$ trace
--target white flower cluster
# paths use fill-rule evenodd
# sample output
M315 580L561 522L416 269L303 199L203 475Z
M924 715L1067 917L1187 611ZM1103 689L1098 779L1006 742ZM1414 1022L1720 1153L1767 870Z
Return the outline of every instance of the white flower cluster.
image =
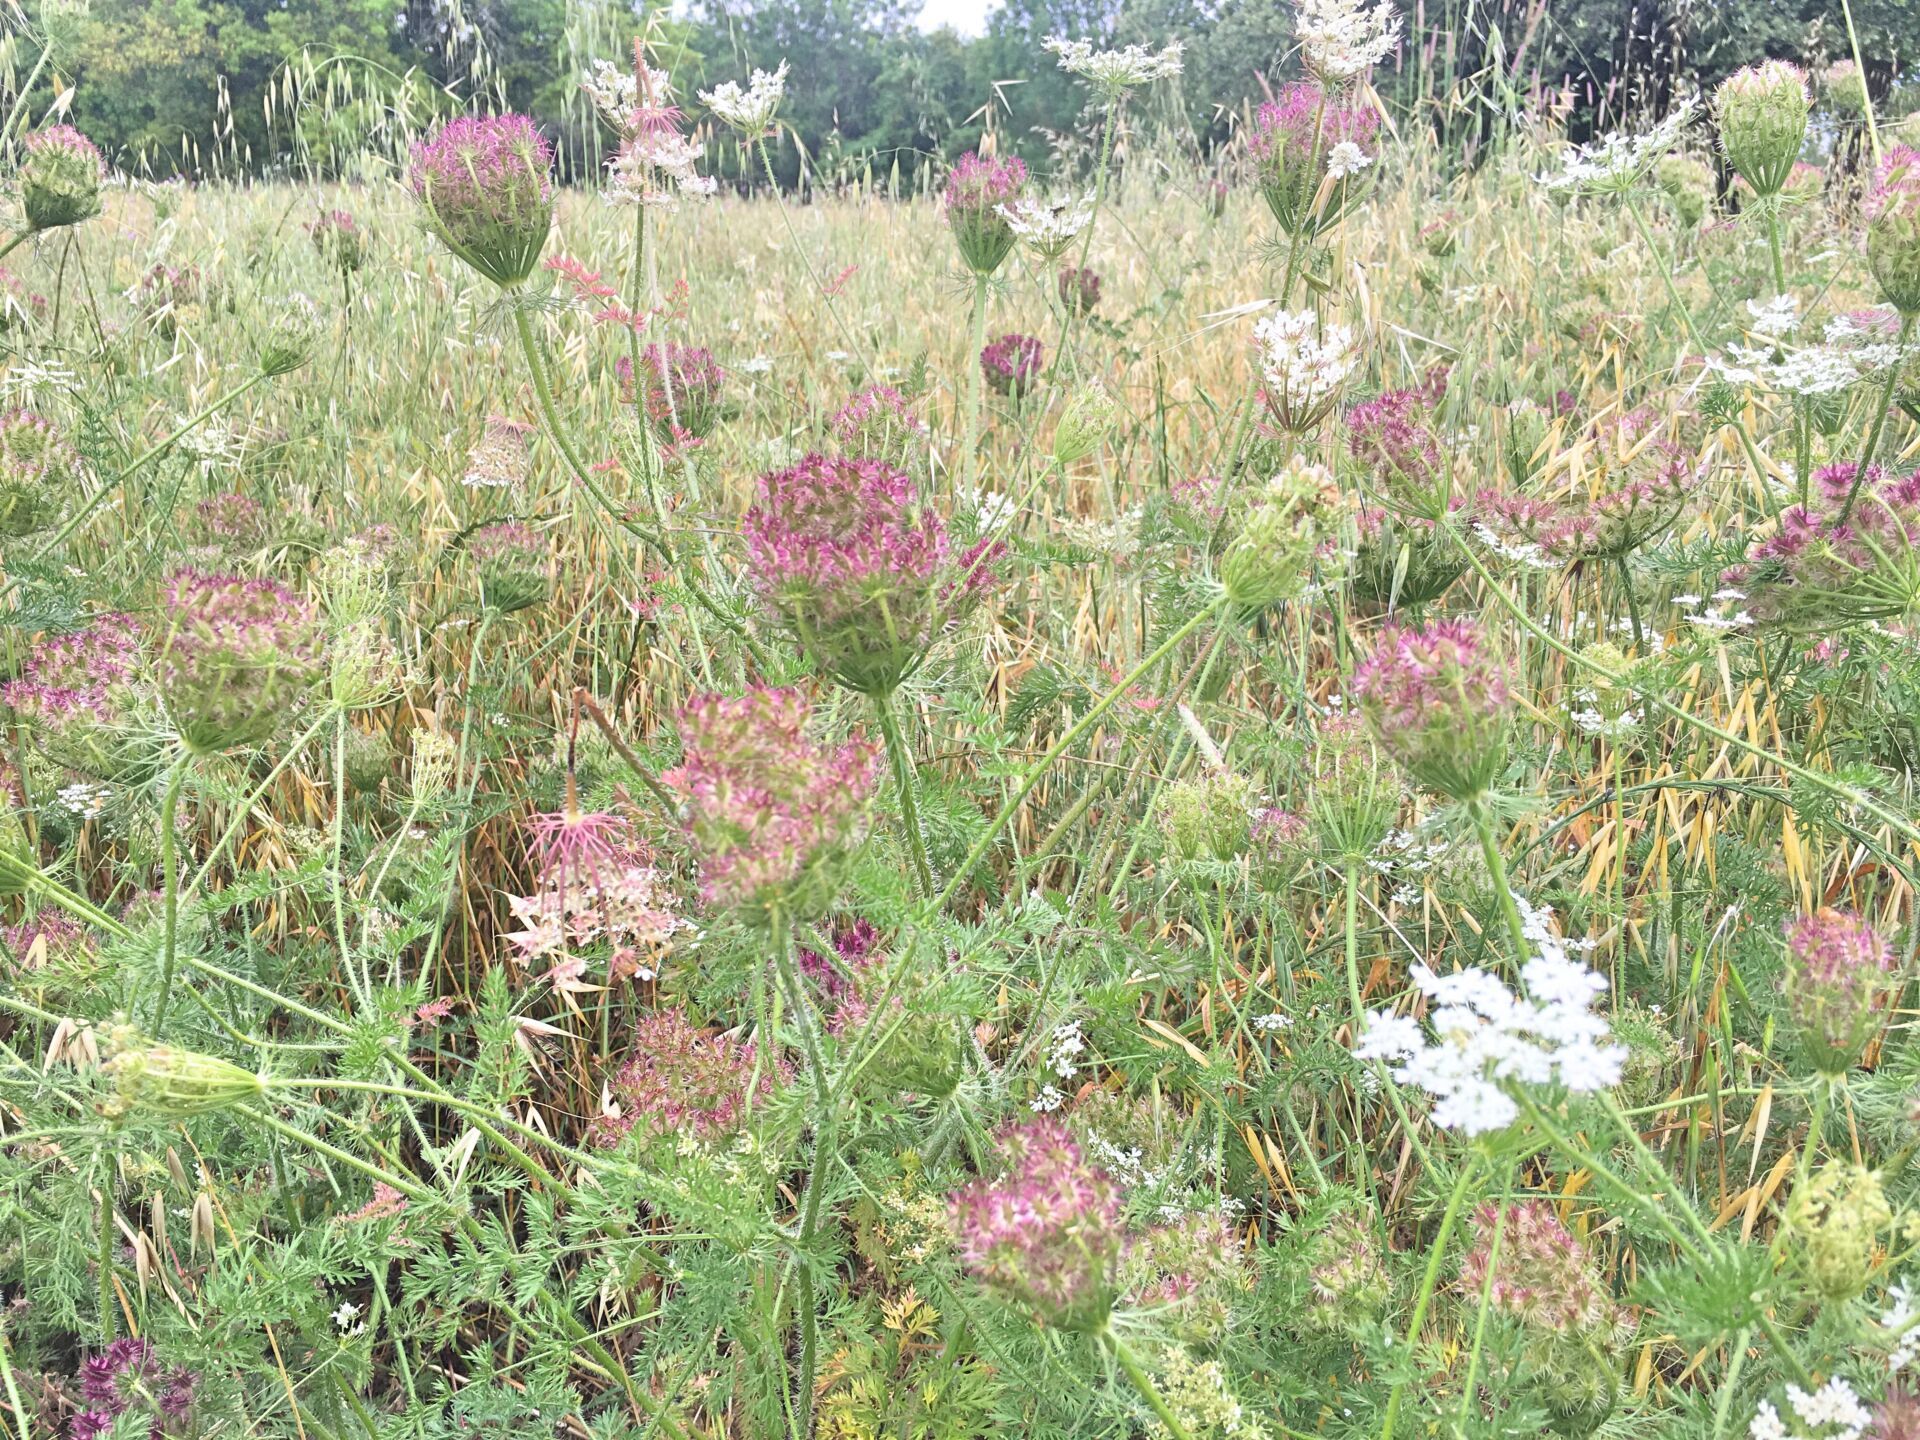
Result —
M1078 1057L1085 1051L1085 1042L1079 1020L1071 1020L1056 1026L1050 1041L1047 1066L1057 1076L1063 1079L1071 1078L1078 1070Z
M1860 1440L1872 1423L1873 1417L1851 1386L1836 1375L1817 1391L1810 1393L1790 1383L1786 1388L1788 1403L1797 1421L1796 1428L1790 1430L1773 1404L1762 1401L1750 1425L1750 1440Z
M1754 333L1767 339L1778 340L1790 335L1797 329L1800 322L1798 297L1784 293L1764 302L1749 299L1745 305L1752 318L1752 329Z
M773 73L755 69L745 90L736 82L725 82L711 91L699 91L699 97L722 122L753 138L766 134L770 129L783 96L790 65L784 59Z
M1016 236L1048 260L1057 258L1091 222L1093 211L1090 197L1079 201L1069 199L1046 201L1030 198L1017 199L1012 205L997 205L996 211Z
M1754 618L1748 610L1737 608L1737 603L1747 598L1746 593L1729 587L1717 591L1704 602L1697 595L1685 594L1673 596L1673 603L1687 613L1686 619L1700 629L1722 632L1736 630L1752 624ZM1710 608L1702 608L1705 602Z
M1560 172L1538 175L1536 181L1548 189L1595 193L1623 191L1639 181L1663 155L1675 147L1697 110L1697 101L1689 96L1649 131L1634 136L1611 132L1595 143L1573 147Z
M1098 88L1116 94L1129 88L1180 74L1182 70L1183 44L1175 41L1156 53L1141 45L1133 45L1117 50L1096 50L1092 42L1056 35L1043 42L1043 48L1057 56L1059 68L1086 78Z
M1606 990L1605 978L1567 956L1565 943L1549 929L1548 913L1521 902L1525 934L1538 952L1521 967L1526 999L1516 995L1490 971L1470 970L1444 976L1419 963L1412 968L1413 982L1435 1005L1428 1017L1431 1039L1416 1018L1385 1011L1374 1011L1354 1052L1360 1058L1396 1062L1393 1077L1435 1096L1434 1124L1472 1135L1501 1131L1518 1117L1519 1109L1508 1086L1559 1083L1576 1092L1602 1091L1619 1081L1627 1051L1612 1043L1608 1024L1591 1007Z
M1900 358L1896 345L1881 343L1853 344L1825 344L1788 349L1729 344L1726 359L1707 357L1706 368L1733 384L1762 384L1780 394L1809 398L1842 393L1876 372L1882 372Z
M1361 78L1393 51L1401 36L1401 20L1386 0L1367 6L1360 0L1299 0L1296 12L1296 33L1301 45L1305 67L1324 83L1341 87Z
M612 204L637 204L673 210L681 197L712 198L718 187L714 177L699 175L694 167L704 153L704 146L671 129L654 131L642 131L630 136L610 165L610 180L604 196Z
M1597 738L1616 740L1632 736L1644 720L1644 711L1632 708L1616 709L1610 705L1603 710L1601 694L1588 687L1581 687L1574 692L1580 708L1570 711L1569 717L1572 724L1584 734Z
M582 78L581 85L607 124L623 137L633 134L636 115L644 99L636 72L596 59ZM646 72L645 102L651 106L664 107L670 103L671 83L667 73L649 68Z
M1911 1368L1920 1357L1920 1306L1909 1283L1903 1280L1889 1286L1887 1297L1890 1303L1880 1318L1881 1327L1893 1335L1895 1342L1888 1356L1888 1370L1896 1375Z
M1253 330L1263 376L1269 389L1292 410L1310 413L1329 401L1357 364L1352 328L1337 324L1327 326L1320 334L1317 319L1311 309L1293 313L1281 310L1255 323Z
M1357 143L1350 141L1340 141L1330 149L1327 159L1327 174L1332 179L1338 180L1347 178L1357 173L1372 163L1373 157L1367 155Z

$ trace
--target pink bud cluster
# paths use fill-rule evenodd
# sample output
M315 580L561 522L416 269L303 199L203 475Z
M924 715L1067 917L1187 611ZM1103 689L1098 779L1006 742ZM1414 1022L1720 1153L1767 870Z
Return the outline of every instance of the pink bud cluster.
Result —
M308 233L323 260L344 274L349 274L361 268L365 258L366 245L365 236L350 213L339 209L322 211L308 227Z
M1381 487L1390 494L1418 500L1444 495L1450 475L1446 457L1425 418L1427 395L1423 389L1394 389L1354 406L1346 416L1348 453L1368 467Z
M519 284L534 269L552 222L553 189L549 176L553 150L533 120L522 114L463 116L448 122L434 137L413 146L408 180L433 229L459 258L502 287Z
M794 689L757 687L736 698L710 693L696 696L677 716L684 749L681 763L661 776L663 785L684 800L684 824L701 857L703 895L709 903L764 911L780 907L793 917L824 911L837 885L836 867L862 835L866 807L878 780L878 747L857 735L836 746L817 744L804 734L811 710L804 696Z
M999 1179L982 1179L951 1196L952 1216L966 1267L990 1286L1034 1310L1044 1322L1071 1330L1097 1331L1105 1322L1113 1300L1116 1268L1123 1246L1117 1188L1109 1175L1089 1163L1065 1126L1049 1116L1004 1131L998 1141L1007 1172Z
M1789 1010L1812 1060L1823 1072L1841 1073L1857 1063L1880 1020L1878 1009L1889 997L1896 967L1889 945L1881 935L1858 916L1828 907L1789 923L1786 933L1788 961L1784 990Z
M1289 234L1315 234L1337 218L1340 206L1332 196L1322 203L1320 193L1337 150L1344 161L1354 152L1370 157L1378 134L1380 118L1374 108L1346 103L1314 83L1302 81L1285 86L1276 100L1261 105L1249 143L1259 188L1278 224ZM1333 177L1336 183L1349 179L1353 170Z
M194 509L198 529L212 541L242 548L258 545L264 539L267 528L267 511L257 500L239 492L225 492L199 501Z
M1004 261L1015 240L1014 230L1000 210L1020 198L1028 178L1027 166L1017 157L987 157L971 152L962 156L950 171L943 196L948 223L964 262L977 274L990 274Z
M1509 695L1505 668L1487 647L1477 627L1466 621L1441 621L1419 628L1388 627L1380 636L1370 656L1356 670L1352 688L1369 723L1385 749L1422 782L1454 799L1469 800L1484 791L1502 767Z
M1722 572L1722 582L1745 590L1755 619L1801 625L1892 617L1906 613L1920 593L1920 470L1896 478L1871 465L1855 491L1856 464L1844 461L1815 472L1811 500L1782 510L1775 533L1750 547L1745 561ZM1850 494L1854 496L1851 511L1842 519Z
M823 1011L831 1009L826 1021L829 1032L838 1035L862 1024L871 1012L862 990L884 958L879 952L880 933L868 920L857 919L835 931L832 959L811 949L801 949L797 958L799 972L820 997Z
M73 1418L68 1427L69 1440L98 1440L112 1433L130 1433L120 1418L132 1411L149 1416L149 1440L167 1440L192 1433L193 1409L198 1380L189 1370L163 1367L152 1344L145 1339L125 1338L113 1341L106 1350L82 1362L78 1379L82 1401L88 1408Z
M988 343L980 352L980 365L988 384L999 393L1017 397L1026 393L1032 386L1044 365L1044 344L1039 338L1009 331Z
M1102 293L1102 276L1091 268L1068 265L1060 270L1057 277L1057 290L1062 305L1071 313L1084 316L1092 313L1098 306Z
M123 716L142 664L142 630L138 621L123 614L107 614L96 618L89 627L69 634L43 638L35 644L19 678L0 688L0 697L22 717L43 725L58 727L72 720L85 724L108 723Z
M641 354L645 368L644 409L660 434L671 436L676 429L699 439L709 434L721 417L725 373L708 349L674 343L648 345ZM615 366L625 404L634 402L634 370L629 357L621 356Z
M1477 1304L1483 1292L1494 1309L1528 1326L1564 1334L1610 1331L1619 1320L1619 1311L1585 1247L1565 1227L1548 1201L1529 1200L1501 1206L1484 1204L1474 1216L1474 1242L1465 1257L1458 1287L1469 1304ZM1496 1229L1499 1233L1497 1262L1493 1253Z
M92 933L63 911L48 906L32 918L6 927L3 933L8 951L17 963L32 968L48 961L58 961L80 954L91 953L96 946Z
M274 581L188 571L177 572L167 583L161 608L161 640L157 674L169 713L184 743L197 753L210 753L266 741L320 675L326 628L309 603Z
M644 1142L686 1136L702 1144L731 1134L743 1124L750 1098L764 1099L791 1078L790 1068L780 1061L761 1067L757 1089L753 1089L756 1047L694 1025L680 1009L652 1011L638 1019L633 1026L634 1055L610 1080L607 1091L620 1110L617 1115L603 1115L594 1125L594 1139L610 1148L630 1134Z

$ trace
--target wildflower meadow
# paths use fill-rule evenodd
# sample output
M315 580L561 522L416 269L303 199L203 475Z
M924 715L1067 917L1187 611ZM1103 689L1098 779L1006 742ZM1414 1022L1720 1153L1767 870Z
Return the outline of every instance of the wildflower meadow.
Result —
M1442 102L1388 84L1441 33L1393 0L1297 0L1280 64L1205 148L1166 119L1205 100L1180 39L1046 38L1023 63L1076 89L1074 131L1036 160L990 113L970 151L791 186L814 68L783 63L689 82L656 15L548 81L590 109L597 153L570 163L545 122L464 93L387 107L344 165L163 176L96 147L66 76L74 4L8 18L0 239L0 1429L9 1440L988 1440L1384 1440L1551 1435L1747 1440L1920 1440L1920 1047L1914 1036L1920 858L1920 118L1846 16L1829 66L1741 54L1715 83L1636 100L1609 131L1501 59Z

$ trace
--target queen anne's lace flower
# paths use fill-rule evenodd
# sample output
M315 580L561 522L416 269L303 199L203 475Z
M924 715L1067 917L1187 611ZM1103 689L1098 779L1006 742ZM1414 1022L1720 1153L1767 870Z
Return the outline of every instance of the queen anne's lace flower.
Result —
M1057 259L1091 222L1093 213L1091 196L1081 200L1065 199L1046 201L1024 196L1009 205L999 205L994 208L1015 235L1047 260Z
M1296 312L1278 311L1255 323L1253 333L1269 408L1282 427L1294 432L1316 423L1331 405L1341 385L1356 367L1353 330L1337 323L1321 329L1312 310Z
M699 97L722 122L753 138L766 134L772 127L783 93L790 66L784 59L773 73L755 69L745 90L736 82L724 82L711 91L699 91Z
M1661 157L1675 148L1697 111L1697 102L1690 97L1682 101L1649 131L1631 136L1612 131L1593 144L1573 147L1559 172L1539 175L1537 182L1549 189L1591 193L1620 192L1641 181Z
M1296 30L1306 68L1327 85L1344 86L1356 82L1393 51L1401 36L1402 22L1386 0L1367 7L1361 0L1298 0Z
M1182 70L1183 45L1176 41L1156 52L1138 44L1115 50L1097 50L1090 41L1070 39L1056 35L1045 41L1042 47L1057 56L1059 68L1088 79L1096 87L1111 94L1180 74Z
M1559 1083L1576 1092L1600 1091L1618 1082L1628 1052L1612 1042L1608 1023L1591 1008L1607 988L1605 978L1568 957L1565 945L1548 927L1548 912L1537 911L1517 897L1528 939L1538 948L1521 970L1526 997L1518 996L1488 970L1469 970L1442 976L1420 963L1412 968L1413 983L1435 1004L1427 1018L1432 1038L1413 1016L1374 1011L1354 1052L1360 1058L1394 1062L1393 1075L1398 1081L1424 1089L1436 1099L1433 1123L1474 1136L1504 1129L1519 1116L1511 1086Z
M1750 1427L1750 1440L1860 1440L1874 1418L1847 1381L1836 1375L1817 1391L1808 1392L1793 1384L1786 1385L1787 1402L1797 1424L1790 1430L1775 1406L1769 1402L1760 1403Z

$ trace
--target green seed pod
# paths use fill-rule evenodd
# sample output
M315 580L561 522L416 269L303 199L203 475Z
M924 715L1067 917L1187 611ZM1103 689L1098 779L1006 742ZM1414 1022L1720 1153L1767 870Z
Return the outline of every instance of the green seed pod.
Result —
M1716 91L1714 104L1724 150L1731 165L1763 199L1778 195L1789 178L1806 137L1810 104L1805 75L1797 67L1782 61L1771 60L1745 68L1724 81Z

